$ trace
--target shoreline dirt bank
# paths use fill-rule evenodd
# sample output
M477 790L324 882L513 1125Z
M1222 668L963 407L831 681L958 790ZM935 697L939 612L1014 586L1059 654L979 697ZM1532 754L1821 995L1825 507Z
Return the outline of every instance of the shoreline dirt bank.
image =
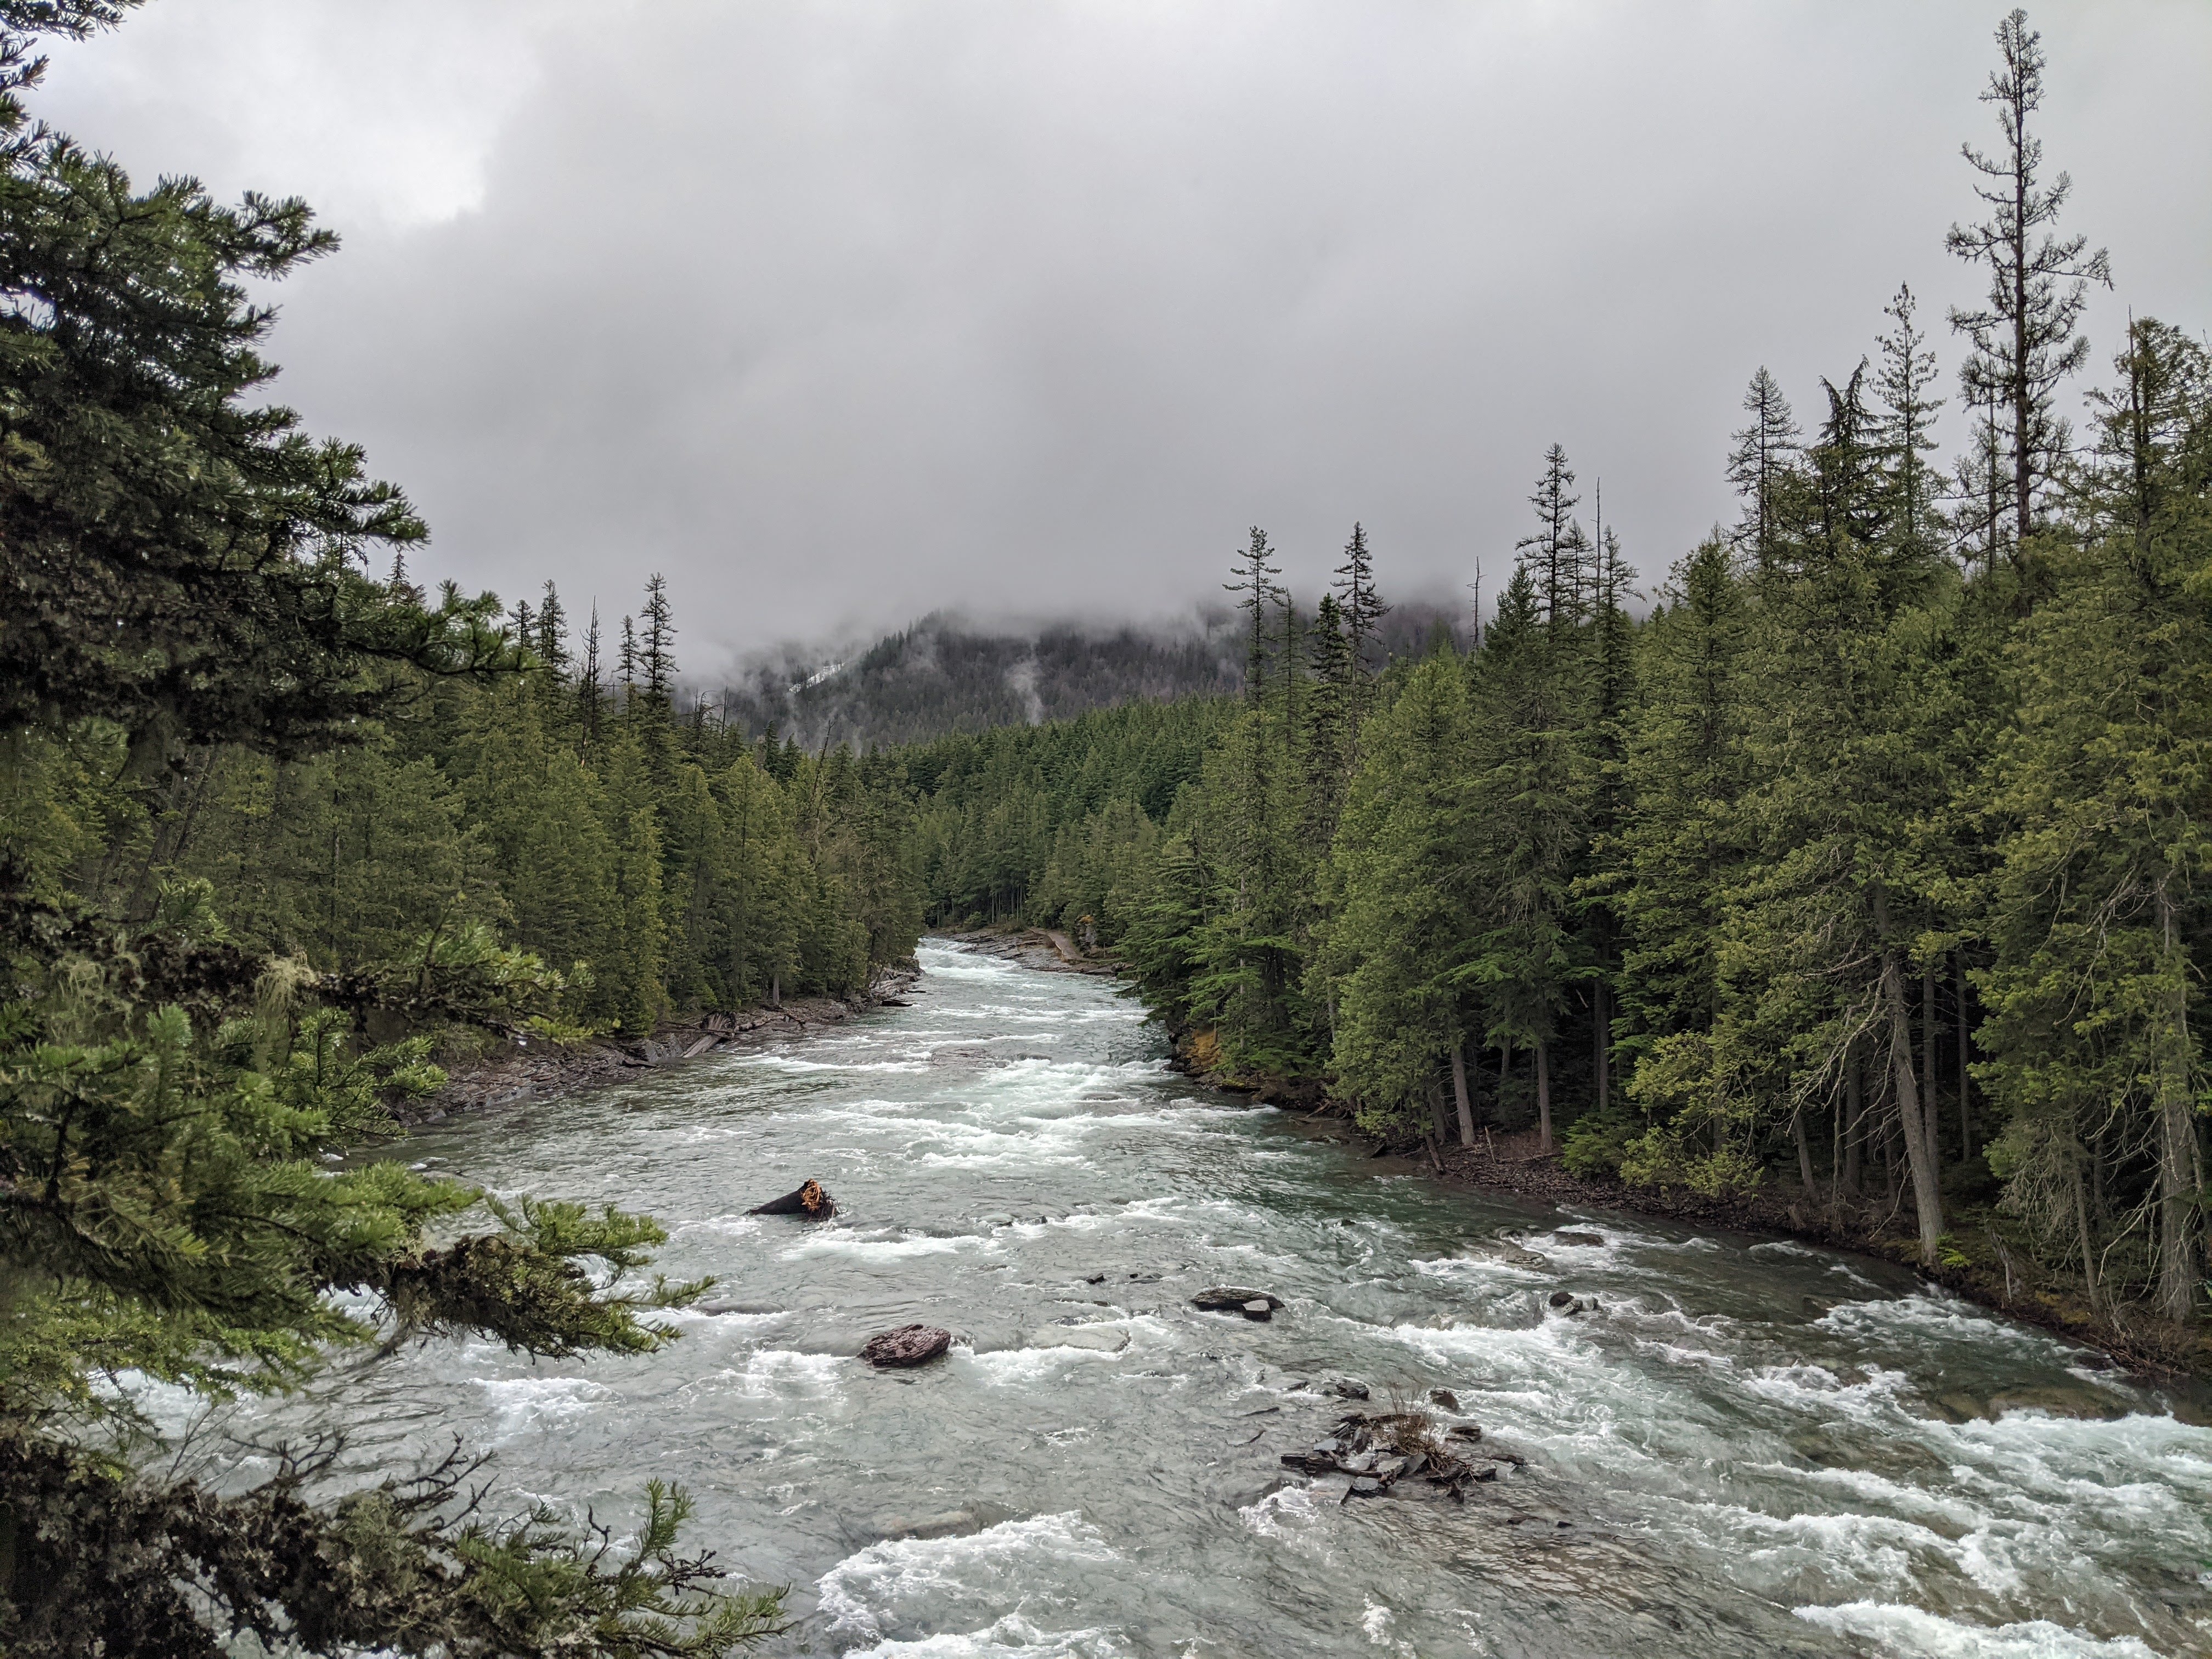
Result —
M568 1048L552 1044L510 1044L477 1061L450 1068L447 1083L400 1116L410 1126L434 1122L460 1114L526 1100L543 1100L584 1091L655 1069L848 1021L878 1007L902 1006L921 976L918 965L896 964L878 969L865 992L851 999L821 997L785 999L780 1007L757 1007L665 1024L644 1038L602 1038Z

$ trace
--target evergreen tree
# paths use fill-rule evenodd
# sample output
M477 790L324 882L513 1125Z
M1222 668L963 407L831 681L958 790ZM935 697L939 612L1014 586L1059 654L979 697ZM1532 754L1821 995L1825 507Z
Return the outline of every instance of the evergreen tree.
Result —
M1744 516L1737 536L1762 569L1771 561L1781 539L1799 460L1801 432L1787 399L1769 371L1761 365L1751 380L1741 407L1753 417L1749 425L1735 434L1728 464L1728 477L1745 501Z
M1975 189L1991 216L1979 224L1950 228L1946 245L1954 255L1988 270L1988 299L1980 309L1953 309L1951 325L1968 337L1974 349L1960 370L1968 401L1989 398L2002 406L2014 558L2024 561L2044 487L2060 464L2068 445L2068 425L2053 407L2058 386L2087 362L2088 342L2075 333L2092 282L2111 286L2108 257L2103 249L2089 254L2085 236L2060 237L2052 231L2072 187L2064 172L2047 185L2041 182L2042 143L2029 131L2030 118L2042 106L2045 61L2039 33L2028 28L2025 11L2015 9L2000 23L1996 37L2003 62L1980 97L1996 109L2003 149L1994 158L1966 144L1961 153L1984 180Z
M1488 1016L1487 1039L1501 1049L1529 1051L1536 1066L1539 1142L1546 1152L1553 1147L1552 1058L1559 1014L1576 970L1568 919L1571 890L1583 834L1585 756L1579 750L1572 642L1553 622L1528 565L1507 584L1482 655L1472 659L1474 732L1470 805L1478 857L1490 885L1481 937L1461 977L1481 990Z
M1327 945L1329 974L1340 990L1331 1062L1341 1089L1377 1127L1422 1120L1447 1071L1454 1077L1462 1144L1473 1145L1474 1127L1463 1055L1474 1006L1464 975L1472 944L1470 918L1478 900L1474 869L1463 834L1469 733L1465 681L1455 661L1433 654L1414 667L1395 700L1372 722L1334 851L1341 907Z
M1377 665L1373 660L1379 623L1390 608L1382 601L1374 577L1372 556L1362 525L1357 522L1344 550L1344 562L1334 569L1333 586L1348 646L1352 692L1350 715L1353 736L1372 702L1368 678Z
M1582 621L1581 573L1585 543L1571 514L1580 498L1569 493L1576 479L1561 446L1554 442L1545 453L1545 468L1529 500L1538 516L1539 530L1516 542L1515 550L1523 568L1533 568L1542 614L1547 625L1556 628Z
M1265 702L1270 644L1268 635L1269 613L1283 592L1273 579L1280 574L1265 532L1256 526L1250 528L1249 543L1232 571L1235 580L1224 586L1225 591L1240 594L1237 607L1246 614L1245 697L1255 707Z
M2095 483L2105 532L2078 551L2056 555L2054 597L2024 624L2019 718L2002 744L1994 781L1997 804L2011 823L1992 907L1996 961L1985 976L1984 1076L2009 1121L1989 1155L2019 1209L2071 1243L2093 1300L2109 1294L2101 1280L2135 1227L2149 1231L2142 1249L2165 1317L2188 1319L2201 1295L2204 1090L2202 964L2212 924L2202 889L2212 848L2205 832L2212 778L2212 366L2200 345L2152 320L2134 325L2118 389L2101 399L2103 467ZM2145 1205L2113 1224L2093 1201L2111 1165L2137 1158L2154 1170Z

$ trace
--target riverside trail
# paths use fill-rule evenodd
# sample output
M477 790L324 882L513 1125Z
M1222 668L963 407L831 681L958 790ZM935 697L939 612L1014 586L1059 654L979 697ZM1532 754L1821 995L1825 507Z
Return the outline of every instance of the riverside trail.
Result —
M267 1439L343 1424L356 1475L441 1452L454 1431L496 1455L497 1494L625 1523L647 1478L681 1481L698 1500L690 1540L758 1582L792 1584L790 1651L927 1656L1638 1655L1640 1659L1914 1654L2015 1659L2173 1659L2212 1650L2212 1435L2063 1342L1922 1288L1903 1270L1808 1247L1468 1196L1273 1109L1225 1099L1169 1069L1164 1036L1109 984L924 942L914 1001L814 1036L432 1126L400 1154L492 1189L648 1209L671 1231L657 1270L719 1279L666 1351L638 1358L537 1364L485 1341L439 1342L336 1362L302 1395L247 1406L198 1434ZM1346 1409L1337 1381L1364 1383L1377 1411L1447 1389L1490 1448L1526 1459L1466 1498L1407 1493L1346 1504L1346 1480L1285 1468ZM952 1352L914 1373L873 1373L854 1357L868 1335L919 1321L955 1332ZM1267 1323L1192 1308L1193 1293L1221 1284L1261 1287L1285 1304ZM744 1213L811 1176L836 1198L834 1222ZM1549 1305L1562 1289L1597 1307L1577 1315Z

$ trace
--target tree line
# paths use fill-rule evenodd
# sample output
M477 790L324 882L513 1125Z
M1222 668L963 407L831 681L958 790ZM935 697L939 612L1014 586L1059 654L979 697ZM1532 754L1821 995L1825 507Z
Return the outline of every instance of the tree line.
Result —
M1125 709L1096 751L1019 772L1016 741L929 874L932 912L1094 923L1201 1065L1267 1090L1333 1091L1380 1133L1460 1139L1524 1128L1577 1171L1724 1194L1782 1180L1866 1226L1896 1220L1928 1265L2018 1245L2070 1273L2100 1310L2142 1304L2185 1322L2203 1305L2205 825L2212 794L2212 371L2203 343L2158 319L2134 318L2076 434L2061 398L2090 357L2080 321L2108 259L2057 228L2069 182L2048 175L2033 130L2045 69L2038 37L2013 13L1986 92L2004 140L1995 155L1968 150L1984 216L1946 240L1988 278L1985 303L1955 313L1966 453L1947 467L1934 458L1947 399L1914 295L1900 287L1864 359L1822 384L1809 431L1765 369L1753 377L1726 468L1742 512L1678 560L1640 617L1616 535L1583 527L1576 473L1559 445L1545 454L1512 574L1472 647L1379 658L1374 557L1356 526L1328 594L1302 616L1256 527L1229 583L1244 611L1247 690L1170 803L1109 775L1188 714Z

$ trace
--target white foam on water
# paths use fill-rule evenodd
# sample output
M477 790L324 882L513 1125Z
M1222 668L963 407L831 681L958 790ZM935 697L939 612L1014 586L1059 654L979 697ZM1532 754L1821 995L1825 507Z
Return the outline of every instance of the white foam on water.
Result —
M867 1648L848 1650L844 1659L1118 1659L1129 1650L1117 1644L1108 1632L1095 1630L1054 1632L1040 1630L1018 1614L1008 1614L986 1629L965 1634L939 1634L912 1640L884 1640Z
M1316 1500L1314 1488L1307 1486L1291 1486L1278 1490L1252 1504L1240 1507L1237 1512L1246 1528L1262 1537L1285 1540L1299 1534L1322 1512Z
M1862 1340L1880 1337L1921 1341L1945 1338L1969 1342L1979 1346L2002 1346L2037 1351L2057 1360L2075 1350L2053 1337L1988 1316L1967 1302L1948 1294L1920 1291L1909 1295L1840 1303L1814 1323L1820 1327Z
M1876 1644L1886 1653L1923 1656L1926 1659L2167 1659L2133 1636L2104 1639L2043 1620L1992 1627L1961 1623L1910 1605L1860 1601L1832 1607L1800 1607L1793 1609L1796 1616L1813 1625Z
M597 1408L615 1403L620 1398L614 1390L587 1378L565 1376L526 1376L505 1377L477 1377L472 1380L495 1415L497 1437L503 1437L584 1415Z
M1801 1363L1759 1367L1743 1379L1742 1386L1750 1393L1792 1409L1820 1415L1842 1415L1861 1424L1891 1423L1908 1415L1903 1402L1916 1394L1909 1375L1870 1364L1860 1368L1866 1374L1858 1380L1845 1379L1820 1364Z
M894 1238L865 1238L836 1233L811 1237L780 1252L781 1259L788 1261L819 1256L837 1256L860 1260L896 1260L925 1255L950 1255L966 1250L988 1250L997 1248L991 1239L975 1235L907 1235Z
M999 1388L1019 1388L1043 1382L1078 1365L1093 1364L1113 1364L1131 1352L1134 1340L1117 1350L1071 1346L1041 1346L1005 1349L972 1356L969 1362L986 1386Z
M744 1057L737 1063L744 1066L797 1075L828 1073L856 1074L869 1073L921 1073L930 1069L925 1063L914 1060L873 1061L811 1060L785 1054L766 1054Z
M1820 1259L1826 1255L1828 1252L1790 1241L1766 1241L1751 1247L1747 1253L1753 1256Z
M1990 1517L1984 1510L1962 1499L1898 1481L1870 1470L1833 1468L1803 1469L1771 1463L1748 1465L1750 1470L1846 1493L1863 1501L1887 1505L1901 1511L1917 1510L1934 1515L1971 1534L1986 1527Z
M678 1391L678 1398L732 1392L748 1398L769 1399L787 1397L820 1398L842 1392L842 1375L851 1363L836 1355L783 1349L763 1349L750 1355L743 1367L727 1367L694 1380Z
M931 1602L963 1595L1005 1603L1020 1601L1030 1571L1075 1564L1107 1564L1120 1559L1095 1528L1073 1510L1006 1522L969 1535L886 1540L868 1546L840 1561L817 1581L818 1609L830 1619L830 1633L879 1641L885 1624L919 1614Z

